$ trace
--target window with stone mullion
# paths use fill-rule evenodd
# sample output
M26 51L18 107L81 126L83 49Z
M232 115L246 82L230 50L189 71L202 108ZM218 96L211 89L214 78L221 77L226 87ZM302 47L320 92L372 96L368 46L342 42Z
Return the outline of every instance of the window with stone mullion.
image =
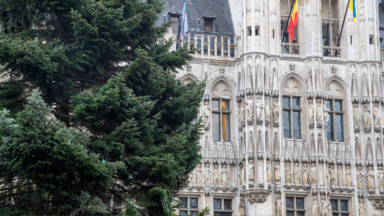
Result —
M231 115L230 106L230 100L214 99L212 101L212 129L213 137L214 141L219 141L230 142L230 113Z
M301 139L301 112L300 101L300 97L287 96L283 96L283 125L284 137L286 138L290 138Z
M342 100L338 100L332 99L327 101L327 106L329 118L327 125L327 131L326 129L327 135L327 140L330 141L335 141L344 142L344 136L343 129L344 131L343 118L343 113L344 115L342 104Z

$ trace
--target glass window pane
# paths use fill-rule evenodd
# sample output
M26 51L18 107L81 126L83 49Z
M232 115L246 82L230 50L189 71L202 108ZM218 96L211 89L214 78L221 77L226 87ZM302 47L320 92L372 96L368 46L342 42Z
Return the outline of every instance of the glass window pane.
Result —
M296 198L296 209L304 209L304 198Z
M335 111L337 112L341 112L342 110L342 101L335 101Z
M221 216L221 214L216 212L215 211L214 216Z
M305 212L297 212L297 216L305 216Z
M300 109L300 98L292 98L292 107L295 109Z
M198 215L198 211L190 211L190 215L193 216L197 216Z
M332 100L328 100L326 105L328 110L331 111L333 111L332 104Z
M341 216L349 216L349 214L341 214Z
M333 213L332 216L339 216L339 214L337 213Z
M212 100L212 110L220 110L219 101L220 100Z
M223 99L222 104L222 110L225 111L230 111L229 101L224 101Z
M231 200L224 200L224 210L232 210L231 207Z
M290 98L288 97L283 97L283 108L290 108Z
M188 211L180 211L180 215L188 215Z
M198 207L198 198L190 198L190 209L197 209Z
M341 211L348 211L348 201L346 200L340 200L340 207Z
M294 209L294 198L292 197L286 197L286 208L289 209Z
M230 114L222 114L222 125L223 123L222 128L223 132L222 133L223 135L222 140L228 142L230 141Z
M180 198L180 208L188 208L188 198Z
M218 113L213 113L212 116L212 129L213 137L214 141L220 141L220 114Z
M214 209L217 210L221 210L221 199L214 199Z
M293 128L294 138L299 139L301 139L301 124L300 115L300 111L294 111L293 114Z
M334 141L333 130L334 130L333 123L333 114L331 113L329 113L329 120L327 124L327 130L326 128L327 136L327 140L330 141Z
M284 137L287 138L291 138L291 122L290 111L283 111L283 123Z
M344 142L343 125L343 121L342 114L338 114L336 115L335 115L336 137L338 141L343 142Z
M290 216L294 216L294 211L287 211L287 214L285 215Z
M332 210L333 211L338 211L338 205L337 200L331 200Z

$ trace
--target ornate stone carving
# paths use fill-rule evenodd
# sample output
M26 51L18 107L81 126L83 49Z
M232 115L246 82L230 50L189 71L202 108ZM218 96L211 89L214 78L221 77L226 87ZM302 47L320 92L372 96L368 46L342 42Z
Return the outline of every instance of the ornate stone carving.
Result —
M316 120L318 124L323 122L323 118L322 111L323 113L323 108L321 104L321 103L320 99L317 103L316 110Z
M348 164L346 171L346 183L347 187L352 187L352 176L350 167Z
M369 108L367 104L365 104L363 112L363 122L365 127L365 131L366 133L370 133L371 131L371 116Z
M193 172L190 172L188 175L188 181L191 186L193 183Z
M255 203L264 203L266 201L267 197L271 192L271 191L263 189L253 189L251 190L246 192L246 194L250 203L252 204Z
M292 178L291 167L290 162L287 162L285 168L285 181L287 184L291 184L292 182Z
M255 178L254 171L254 167L253 160L250 160L248 163L248 177L249 181L253 181Z
M380 127L381 123L381 114L380 110L379 105L380 104L376 103L373 111L374 120L374 124L375 128L376 126Z
M211 172L210 174L210 168L209 164L206 164L205 167L205 173L204 177L205 181L204 180L205 185L209 186L211 183L210 176Z
M367 179L367 185L370 192L373 191L374 191L375 183L374 179L375 177L374 172L372 168L372 166L368 166Z
M314 108L312 100L309 100L308 111L308 116L310 124L312 123L313 125L314 121ZM313 130L313 127L312 128Z
M341 188L342 187L345 185L344 179L344 176L343 169L341 165L340 166L339 164L337 174L338 180L338 184Z
M276 127L280 126L279 125L279 118L280 108L277 96L275 99L274 97L273 108L273 125Z
M277 198L275 202L276 216L282 216L282 202L280 198Z
M364 203L364 199L360 199L359 202L359 216L366 216L365 207Z
M359 139L356 135L355 140L355 158L357 159L361 159L361 147L359 141Z
M270 162L268 159L266 167L267 175L267 181L268 183L272 181L271 168Z
M299 163L296 162L294 168L294 184L298 185L299 183L300 185L300 176L301 172L300 170Z
M323 196L321 200L320 207L320 216L328 216L328 203L324 196Z
M362 170L362 166L360 166L362 165L358 166L357 177L357 185L359 189L364 189L364 179L365 175L363 171Z
M221 182L222 184L221 185L225 187L229 184L227 183L228 179L228 175L227 166L225 163L222 168L221 177L222 182Z
M328 111L329 111L327 107L327 104L325 103L323 104L324 110L323 114L324 118L324 122L323 120L324 124L327 124L329 120L329 116Z
M318 208L319 208L318 203L316 197L313 197L312 206L311 205L312 216L316 216L320 215L317 213L319 213Z
M253 131L251 130L249 130L249 134L248 151L250 153L254 153L254 149L253 138Z
M334 168L334 167L332 164L329 169L330 179L330 184L332 187L336 186L336 174Z
M218 166L216 163L214 166L213 177L214 185L219 185L219 175Z
M246 216L246 204L244 198L242 197L240 201L239 208L239 210L240 216Z
M198 164L198 166L196 172L196 184L198 185L202 185L202 175L201 164Z
M377 172L378 178L378 184L380 191L380 193L384 193L384 175L383 166L379 166L378 169L378 174Z
M280 164L278 163L276 163L274 167L274 173L275 181L276 183L280 183L281 179L280 172Z
M239 102L238 113L238 119L239 127L243 127L241 126L245 125L245 105L244 100L242 97L240 104Z
M262 98L257 98L256 103L256 110L257 124L260 125L262 124L263 120L263 111L264 107L262 102L261 99Z
M254 108L253 99L252 101L252 96L250 95L248 95L248 100L246 101L246 105L247 121L249 125L252 125L253 123Z
M264 113L265 117L265 125L268 126L270 122L271 114L271 109L269 103L269 99L270 98L266 97L265 102L265 109Z
M310 178L311 185L316 185L317 181L317 169L314 162L313 164L312 162L311 166L311 170L309 178Z
M308 184L308 171L307 164L305 163L303 163L303 184L306 185Z
M358 105L356 102L353 106L353 120L355 131L355 132L359 132L360 122L360 114L359 110Z
M240 163L240 172L239 176L240 178L240 182L243 186L246 182L245 181L245 166L244 168L245 163L244 161L241 165Z
M204 122L205 124L204 128L206 131L209 130L210 123L211 109L209 105L209 102L207 101L205 101L204 112Z

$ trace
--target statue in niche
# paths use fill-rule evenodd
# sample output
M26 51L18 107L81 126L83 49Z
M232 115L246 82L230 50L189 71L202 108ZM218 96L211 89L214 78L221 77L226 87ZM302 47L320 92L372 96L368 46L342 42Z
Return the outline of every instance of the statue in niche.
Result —
M320 123L323 121L323 117L322 113L323 109L321 105L321 101L318 101L316 109L316 120L319 124Z
M316 216L320 215L318 213L318 206L319 208L318 203L316 197L313 197L312 206L312 216Z
M281 165L277 164L274 166L274 170L275 182L279 183L281 181L280 170L280 166Z
M376 103L373 111L374 121L374 126L379 126L381 125L380 121L381 123L381 116L380 112L379 105L380 104Z
M309 122L312 123L314 122L314 109L312 101L310 99L308 109Z
M245 167L244 166L245 162L242 162L244 163L239 166L241 166L240 171L239 177L240 177L241 184L244 185L245 183Z
M314 163L311 164L310 180L310 181L312 185L316 185L317 181L317 172L316 167Z
M245 110L244 107L243 98L241 103L239 103L238 116L239 125L242 125L242 121L243 122L245 121L244 114Z
M219 175L218 166L219 165L215 164L213 173L213 177L214 185L219 185Z
M303 184L308 184L308 174L307 165L305 162L303 165Z
M254 110L254 106L253 101L251 95L248 95L248 100L246 102L246 108L247 116L248 120L252 120L253 118Z
M378 182L379 180L378 184L380 189L384 189L384 173L383 168L384 167L380 166L378 172Z
M365 208L364 201L363 199L360 199L359 208L359 216L366 216L365 212Z
M332 206L330 202L331 198L329 196L328 205L328 216L333 216L332 210Z
M336 186L336 175L333 165L331 165L330 169L329 167L330 179L330 185L332 186Z
M300 184L300 173L301 175L299 164L297 163L295 163L294 170L294 184Z
M222 180L222 186L227 186L228 175L227 166L225 163L222 168L222 174L221 172L222 176L221 174Z
M244 198L241 198L239 206L239 210L240 216L246 216L246 204Z
M209 164L206 164L205 171L205 175L204 177L205 181L205 185L209 185L211 184L210 177L210 168Z
M282 203L279 197L278 200L277 198L275 202L276 206L276 216L282 216Z
M291 168L290 162L287 162L285 169L285 180L287 184L288 184L292 183L292 179Z
M279 115L280 109L278 101L278 98L274 98L273 107L273 121L275 122L279 122Z
M210 120L211 110L209 104L209 102L207 101L205 101L204 112L204 119L205 125L209 125L210 124Z
M354 104L353 113L353 122L355 127L359 127L360 123L360 115L359 111L358 104Z
M267 161L266 169L267 171L267 182L271 182L271 177L272 179L271 172L270 161Z
M330 163L329 165L328 163L327 168L326 182L329 186L331 184L330 181L331 172L330 174L331 167L330 169Z
M188 175L188 180L189 184L193 184L193 172L190 172Z
M348 164L346 171L346 181L347 187L352 187L352 176L350 167Z
M258 119L262 119L263 107L264 109L262 102L260 98L259 97L256 101L256 115Z
M329 116L328 111L329 111L327 107L327 105L328 104L324 103L324 115L323 113L324 117L324 123L327 124L329 120Z
M268 96L265 101L265 118L267 122L267 120L269 121L271 116L271 112L269 104L269 101Z
M322 197L320 207L321 207L320 210L320 216L327 216L328 214L328 203L325 198L326 197Z
M366 105L364 106L363 117L365 127L370 127L371 125L371 116L370 111L368 107L368 105Z
M248 163L248 174L249 172L248 177L249 181L253 181L254 179L254 167L253 160L250 160Z
M201 164L198 164L198 167L196 171L196 184L198 185L202 185L202 175Z
M340 187L345 185L344 178L343 169L341 165L339 165L338 168L337 174L338 180L338 184Z
M370 167L369 165L367 175L367 185L369 190L374 190L375 185L373 184L375 184L374 181L374 172L371 165Z
M360 165L357 172L357 185L359 189L363 189L364 187L364 177L365 175L363 171L362 170L362 166Z

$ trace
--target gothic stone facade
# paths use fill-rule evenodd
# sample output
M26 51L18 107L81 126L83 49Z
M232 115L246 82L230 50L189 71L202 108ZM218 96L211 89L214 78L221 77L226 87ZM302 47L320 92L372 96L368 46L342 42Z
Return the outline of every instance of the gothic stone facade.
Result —
M338 46L338 40L347 2L339 0L299 0L299 19L292 43L284 32L292 0L187 0L189 27L188 38L177 40L175 24L163 39L173 38L176 42L175 49L186 40L191 48L197 48L195 59L177 75L184 82L208 80L200 111L205 124L201 142L203 158L198 166L189 177L189 186L180 192L181 206L177 213L193 215L197 211L209 206L211 215L254 216L290 216L296 215L325 216L334 215L365 216L384 215L384 161L383 152L384 130L383 112L384 100L384 76L380 59L378 12L377 0L356 0L357 14L357 23L353 23L352 12L348 11L343 32ZM169 0L160 21L177 20L180 14L182 0Z

